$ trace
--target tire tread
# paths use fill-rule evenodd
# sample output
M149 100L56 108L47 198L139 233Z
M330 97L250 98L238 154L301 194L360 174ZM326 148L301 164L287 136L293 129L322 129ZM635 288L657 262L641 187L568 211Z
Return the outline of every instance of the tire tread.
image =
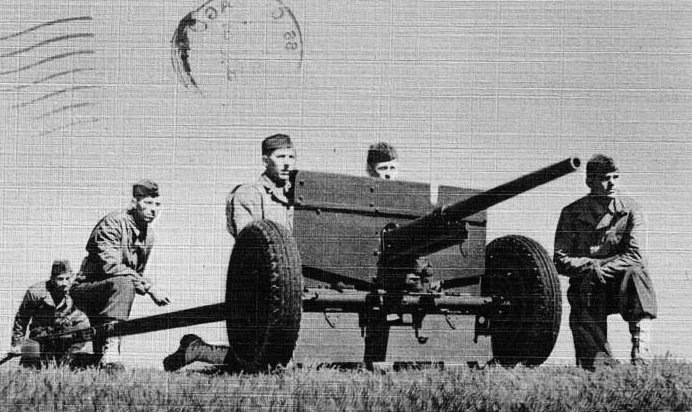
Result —
M299 252L290 231L275 222L266 220L252 222L239 233L230 261L227 280L226 301L230 305L227 320L228 339L234 356L228 362L231 368L253 373L286 365L292 357L298 337L302 308L302 273ZM260 319L263 315L267 319Z
M557 270L545 249L537 242L527 237L516 235L509 235L494 240L487 247L486 260L486 276L482 282L482 294L487 295L515 294L511 296L502 296L511 302L510 319L491 318L491 341L495 358L504 366L513 366L520 363L529 366L541 365L550 355L555 345L560 328L562 309L562 298ZM511 263L504 269L520 269L521 278L517 280L508 274L503 275L497 266L501 262L505 264Z

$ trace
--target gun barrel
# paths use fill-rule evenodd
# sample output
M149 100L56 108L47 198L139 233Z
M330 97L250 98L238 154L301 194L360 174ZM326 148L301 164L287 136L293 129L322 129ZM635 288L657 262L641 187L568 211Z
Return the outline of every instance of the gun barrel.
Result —
M531 173L456 203L439 207L429 214L392 230L388 231L383 234L384 251L386 258L395 260L408 256L420 256L427 255L454 245L461 241L460 236L459 224L466 218L522 193L549 182L577 170L581 163L579 158L573 157Z

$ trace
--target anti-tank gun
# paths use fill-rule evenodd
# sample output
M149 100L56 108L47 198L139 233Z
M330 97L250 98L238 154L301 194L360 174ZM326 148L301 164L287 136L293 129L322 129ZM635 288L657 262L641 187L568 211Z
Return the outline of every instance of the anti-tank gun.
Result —
M561 293L555 267L544 248L531 238L514 235L501 237L486 245L486 210L496 204L577 170L580 159L570 158L487 191L479 191L443 186L438 189L438 206L431 205L429 185L301 171L294 177L295 214L293 232L272 221L258 220L245 227L236 238L227 273L226 302L191 309L115 323L98 328L70 334L74 339L88 340L97 335L120 336L226 320L231 353L227 360L231 368L253 372L289 363L296 345L303 312L332 313L357 313L365 345L364 362L368 364L386 360L390 327L411 326L419 342L426 343L423 324L427 316L475 315L475 336L490 336L494 359L504 365L540 365L550 355L558 336L561 314ZM464 293L464 288L479 289L480 293ZM432 261L434 276L427 266Z
M390 326L409 325L413 327L419 342L426 342L422 329L424 317L431 315L476 314L475 335L490 335L495 359L505 365L523 364L538 365L545 361L553 349L559 330L561 314L561 295L557 273L545 249L534 240L521 236L507 236L496 239L486 247L486 210L492 206L576 170L580 159L571 158L486 191L479 191L442 186L438 190L438 208L430 205L430 189L428 185L302 172L296 178L296 212L294 234L302 260L307 287L316 279L328 284L352 284L355 290L340 292L318 290L307 293L303 303L303 311L349 311L358 313L365 341L365 363L385 361ZM458 293L458 288L480 283L480 294ZM421 266L421 256L432 262L435 275L431 277Z

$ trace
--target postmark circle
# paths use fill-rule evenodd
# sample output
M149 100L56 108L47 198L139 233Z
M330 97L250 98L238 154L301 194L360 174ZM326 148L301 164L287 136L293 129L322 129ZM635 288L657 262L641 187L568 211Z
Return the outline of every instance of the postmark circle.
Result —
M278 81L287 76L293 76L300 71L303 60L303 36L296 17L290 9L279 0L209 0L187 15L180 21L172 40L172 64L179 80L184 86L194 88L202 92L229 85L239 87L266 86L267 82Z

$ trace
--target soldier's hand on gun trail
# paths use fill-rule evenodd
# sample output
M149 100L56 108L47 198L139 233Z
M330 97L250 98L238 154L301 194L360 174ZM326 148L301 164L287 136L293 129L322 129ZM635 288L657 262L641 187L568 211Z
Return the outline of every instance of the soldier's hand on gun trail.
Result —
M148 293L153 301L159 306L165 306L169 304L171 302L169 298L164 292L159 290L156 286L152 286L149 290Z

